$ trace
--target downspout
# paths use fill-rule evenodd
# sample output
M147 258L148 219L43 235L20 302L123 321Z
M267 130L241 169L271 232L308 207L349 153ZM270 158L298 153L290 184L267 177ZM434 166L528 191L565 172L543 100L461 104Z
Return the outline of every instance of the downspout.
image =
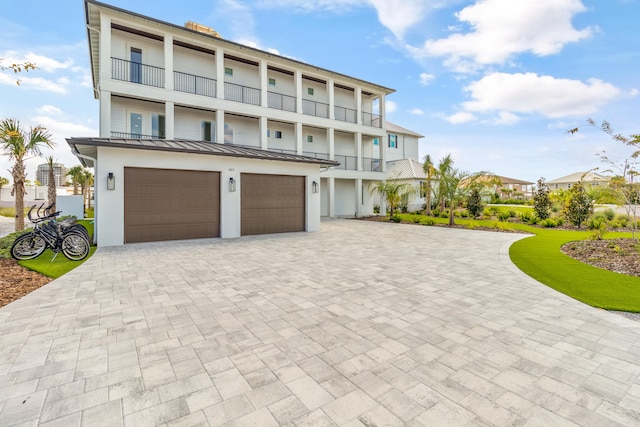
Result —
M98 202L97 191L96 192L97 180L98 172L97 159L91 157L86 155L80 154L74 146L73 146L71 151L75 156L83 159L92 161L94 170L94 182L93 186L94 194L94 224L93 243L97 245L97 235L98 205L97 207Z

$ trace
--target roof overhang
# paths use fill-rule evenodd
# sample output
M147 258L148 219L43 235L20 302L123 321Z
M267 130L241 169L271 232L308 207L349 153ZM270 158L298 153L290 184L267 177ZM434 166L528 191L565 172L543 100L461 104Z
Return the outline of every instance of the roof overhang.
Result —
M89 137L83 138L66 138L66 141L84 166L89 166L84 157L97 159L97 147L104 147L184 153L265 160L313 164L323 167L334 167L340 165L338 161L287 153L283 153L264 150L258 148L226 144L221 144L203 141L176 139L172 140L158 139L130 139Z

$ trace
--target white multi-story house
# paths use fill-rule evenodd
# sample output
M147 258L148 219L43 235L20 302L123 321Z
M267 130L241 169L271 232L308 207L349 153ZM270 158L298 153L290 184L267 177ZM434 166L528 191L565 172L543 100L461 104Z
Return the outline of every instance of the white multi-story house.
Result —
M320 217L364 215L374 212L368 184L386 179L386 157L385 98L393 89L223 39L216 32L197 24L178 26L92 0L84 0L94 91L100 107L100 138L71 138L67 141L86 166L96 166L96 225L99 245L117 245L126 242L207 236L235 237L246 234L319 229ZM207 216L207 222L193 218ZM216 212L205 216L207 210Z

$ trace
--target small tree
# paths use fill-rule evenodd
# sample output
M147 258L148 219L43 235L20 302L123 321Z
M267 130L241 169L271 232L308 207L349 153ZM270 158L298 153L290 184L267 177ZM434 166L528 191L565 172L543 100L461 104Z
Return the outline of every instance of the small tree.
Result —
M433 181L436 174L436 170L430 155L428 153L424 158L423 169L425 173L426 177L425 182L425 214L431 216L431 208L433 193Z
M467 199L467 209L473 218L478 217L483 211L485 206L482 202L482 198L481 193L479 186L474 186L471 190Z
M549 189L544 177L541 177L537 182L536 188L533 195L534 209L537 217L542 220L546 219L550 216L550 212L552 205Z
M416 190L409 183L387 182L380 181L369 190L373 193L377 193L385 200L389 207L390 211L390 219L394 217L394 213L400 206L404 198Z
M83 169L83 171L79 178L79 183L81 187L81 193L83 196L83 202L86 210L88 209L90 200L90 189L92 185L93 187L94 181L94 177L92 173L87 169Z
M56 212L56 203L57 201L56 186L54 168L54 163L53 156L48 156L46 160L49 167L48 174L48 183L47 187L48 191L48 202L51 206L51 212Z
M70 176L72 180L73 190L73 195L79 195L79 190L80 182L82 179L84 172L83 166L78 165L69 169L66 176Z
M563 212L567 220L572 224L579 227L586 221L593 212L593 201L589 196L581 180L569 189L568 193L569 193Z

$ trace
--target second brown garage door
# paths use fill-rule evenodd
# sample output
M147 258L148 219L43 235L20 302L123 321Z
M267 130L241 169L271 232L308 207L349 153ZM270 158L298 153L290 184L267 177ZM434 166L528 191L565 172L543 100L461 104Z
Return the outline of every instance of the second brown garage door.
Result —
M297 176L253 174L243 173L241 177L241 235L305 231L306 227L305 200L305 176Z
M125 243L215 237L220 236L220 172L138 168L125 168L124 177L124 233Z

